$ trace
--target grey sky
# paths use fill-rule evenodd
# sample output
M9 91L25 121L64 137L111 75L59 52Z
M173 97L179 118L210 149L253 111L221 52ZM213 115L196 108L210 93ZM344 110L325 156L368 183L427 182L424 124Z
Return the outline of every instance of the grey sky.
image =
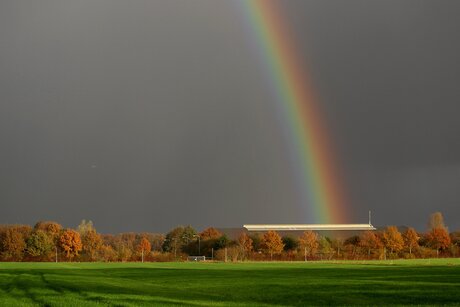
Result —
M91 219L101 232L138 231L164 231L178 224L191 224L199 228L206 226L239 226L247 222L288 223L314 222L301 208L281 129L278 125L271 95L262 75L264 71L248 41L248 32L234 1L92 1L15 1L0 1L0 223L32 223L41 219L51 219L73 227L82 219ZM459 119L460 43L458 38L460 3L453 1L282 1L284 13L298 39L300 53L304 55L335 140L339 158L345 170L345 182L351 198L351 222L365 222L368 209L374 210L374 224L407 224L424 230L429 213L442 211L451 230L460 228L460 123Z

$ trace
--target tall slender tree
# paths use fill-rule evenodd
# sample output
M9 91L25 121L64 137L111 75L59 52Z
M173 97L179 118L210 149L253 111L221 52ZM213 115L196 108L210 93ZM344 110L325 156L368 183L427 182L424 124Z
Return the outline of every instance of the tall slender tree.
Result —
M151 245L147 238L143 237L138 244L136 249L141 255L141 261L144 262L144 256L151 252Z
M238 245L240 249L242 256L243 259L247 259L248 256L253 249L253 240L244 232L240 234L240 235L238 238Z

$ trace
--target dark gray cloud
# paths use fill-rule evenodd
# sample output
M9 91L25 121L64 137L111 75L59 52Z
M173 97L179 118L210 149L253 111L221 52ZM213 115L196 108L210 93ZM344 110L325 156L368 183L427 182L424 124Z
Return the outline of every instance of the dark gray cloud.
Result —
M92 219L101 231L165 230L177 224L237 226L247 222L314 222L305 215L296 193L296 184L271 97L255 54L248 41L247 29L235 3L231 1L87 1L2 1L0 5L0 207L0 223L32 223L39 219L54 219L72 227L84 218ZM300 53L304 55L334 137L351 199L350 211L353 221L365 221L368 209L374 210L375 224L409 224L424 229L429 212L443 211L451 229L459 228L460 180L460 123L459 119L460 44L458 37L460 4L453 1L326 1L282 1L284 13L298 39Z

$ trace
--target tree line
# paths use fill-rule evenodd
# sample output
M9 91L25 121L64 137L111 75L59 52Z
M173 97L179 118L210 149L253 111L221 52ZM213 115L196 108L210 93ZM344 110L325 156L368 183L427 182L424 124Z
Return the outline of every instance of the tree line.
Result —
M459 255L460 232L449 233L444 223L442 214L438 212L431 215L427 231L421 234L413 228L408 228L401 232L396 226L389 226L380 231L366 231L346 239L333 239L308 230L298 237L281 235L275 231L251 234L243 232L233 241L212 226L199 233L191 226L180 226L173 229L166 234L150 233L123 233L115 235L98 233L92 222L83 220L76 229L64 228L58 223L50 221L40 221L33 227L26 225L0 225L0 260L5 261L99 261L114 262L137 261L176 261L185 260L190 255L202 255L212 259L225 261L260 260L301 260L305 261L325 259L387 259L410 258L455 257Z

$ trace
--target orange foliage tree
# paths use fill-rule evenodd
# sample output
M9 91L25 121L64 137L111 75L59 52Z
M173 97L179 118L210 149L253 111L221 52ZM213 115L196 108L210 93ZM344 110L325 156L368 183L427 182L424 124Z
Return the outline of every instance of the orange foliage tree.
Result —
M315 254L318 249L319 245L319 239L317 233L309 230L305 231L299 239L300 247L304 249L305 253L305 261L307 255L311 255Z
M397 252L401 251L404 247L404 242L403 238L401 234L398 230L396 226L388 226L386 230L384 231L383 236L384 246L389 249L390 249L390 253L393 254L393 252Z
M361 235L359 243L363 248L367 249L368 257L370 257L372 249L379 249L383 247L383 244L378 236L372 231L366 231Z
M428 242L431 247L436 249L437 255L439 255L439 251L447 248L450 246L451 242L450 236L445 228L434 228L427 234L426 238Z
M62 226L59 224L55 222L51 221L40 221L39 223L38 221L34 227L35 230L40 230L44 231L49 235L53 236L54 237L58 235L62 229Z
M85 232L85 233L81 235L82 245L82 250L85 254L88 260L93 261L97 259L99 251L102 245L102 240L101 236L97 233L95 229L92 229Z
M420 238L414 228L408 228L404 234L403 235L405 246L409 248L409 253L411 256L413 248L418 248L419 246L419 242Z
M244 259L246 259L249 254L253 249L253 240L244 232L240 234L240 235L238 238L238 245L240 248L243 260Z
M136 249L141 255L142 262L144 262L144 255L145 253L149 253L151 250L151 245L149 241L144 237L143 237L138 244Z
M65 253L66 257L71 260L73 258L78 255L78 254L82 249L82 244L80 236L78 232L74 230L70 229L65 229L67 230L63 231L59 239L59 243L61 248Z
M3 258L8 260L19 261L23 258L26 245L25 236L19 227L14 226L7 228L2 242L3 248Z
M262 244L265 250L270 254L271 260L273 259L273 254L279 254L283 251L284 245L281 236L275 231L267 231L263 236L262 240Z
M208 227L210 228L207 228L200 233L200 237L202 241L208 240L220 238L223 234L219 231L216 229L212 227Z
M108 262L117 261L117 252L113 249L114 248L110 245L103 244L99 249L98 253L101 259L104 261Z

